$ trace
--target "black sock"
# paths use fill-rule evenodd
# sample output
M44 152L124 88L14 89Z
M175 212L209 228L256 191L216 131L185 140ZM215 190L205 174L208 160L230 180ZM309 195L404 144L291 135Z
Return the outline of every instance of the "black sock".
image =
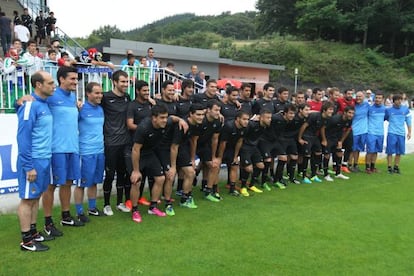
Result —
M70 211L62 211L62 217L63 219L71 217L70 216Z
M131 212L139 211L138 210L138 206L136 205L137 206L132 206L132 208Z
M286 163L286 161L278 160L277 163L275 177L275 181L280 182L283 177L283 173L284 167Z
M256 167L254 167L252 176L251 180L250 187L253 186L258 183L258 178L262 170Z
M263 183L267 182L270 165L270 162L264 162L264 168L262 172L262 180L261 180L262 182L260 183L265 184Z
M204 192L205 190L205 196L208 196L210 193L211 195L212 189L206 186Z
M32 224L30 226L30 233L33 235L37 233L36 224L36 223Z
M149 209L152 210L152 209L157 207L157 201L151 201Z
M371 163L370 165L370 169L373 170L375 169L375 163Z
M177 189L175 190L179 191L182 191L183 189L183 183L184 179L178 179L177 182Z
M310 157L309 156L305 156L303 157L302 170L302 177L305 178L306 176L306 172L307 170Z
M202 182L202 189L205 189L207 186L207 180L203 179Z
M218 191L218 184L214 184L212 188L212 192L215 193L219 192Z
M181 203L185 203L190 196L189 193L183 193L183 195L181 197L180 201Z
M368 163L365 164L366 170L369 170L370 168L370 164Z
M124 188L125 200L126 201L130 200L130 198L131 184L129 179L130 177L128 173L127 176L127 177Z
M324 176L327 176L328 175L329 159L330 158L323 158L323 166Z
M242 169L240 172L240 176L241 184L242 188L245 188L247 185L247 181L249 177L250 173L249 174L246 170Z
M30 231L26 231L28 232L21 232L22 239L23 243L27 243L31 241L32 241L33 237L32 239L32 235Z
M340 157L335 154L336 155L333 155L334 162L335 164L334 169L335 167L335 174L338 175L340 174L341 166L341 157Z
M235 184L236 186L235 182L230 182L230 187L229 192L232 193L235 191Z
M297 160L295 160L291 159L288 163L287 168L287 170L290 180L293 180L295 177L295 169L297 162Z
M117 204L118 206L121 202L122 203L124 188L124 186L118 186L116 187L117 191Z
M53 224L53 220L51 216L47 216L49 217L45 217L45 226L47 226L51 224Z
M230 180L231 166L230 164L226 164L227 166L227 184L230 184Z
M172 203L171 199L165 199L165 207L170 206L168 205L172 205Z

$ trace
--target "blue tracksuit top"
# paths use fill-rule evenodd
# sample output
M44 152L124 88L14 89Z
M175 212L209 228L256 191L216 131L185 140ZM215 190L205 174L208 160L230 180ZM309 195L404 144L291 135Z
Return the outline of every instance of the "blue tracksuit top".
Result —
M80 154L83 155L95 154L104 153L104 140L103 133L104 115L103 108L99 105L94 105L86 101L85 103L79 112L79 146Z
M383 136L384 134L384 126L385 108L384 104L378 105L373 104L373 105L369 107L368 116L368 134Z
M386 109L385 114L385 119L388 120L389 124L388 129L388 133L397 134L395 135L405 136L405 124L407 124L407 126L411 126L411 117L410 110L405 106L399 106L401 107L397 108L394 106L391 107Z
M47 159L51 158L52 150L53 117L51 112L45 99L40 98L40 97L33 93L31 95L37 100L30 102L26 102L17 110L18 122L17 142L18 144L18 154L19 162L23 167L26 172L33 169L33 159Z
M78 109L76 103L76 97L74 92L64 90L58 87L52 96L47 99L48 104L53 116L53 130L52 153L79 153L78 124Z
M368 110L370 106L367 102L363 102L360 104L355 104L355 114L353 119L352 124L353 135L359 135L368 133Z

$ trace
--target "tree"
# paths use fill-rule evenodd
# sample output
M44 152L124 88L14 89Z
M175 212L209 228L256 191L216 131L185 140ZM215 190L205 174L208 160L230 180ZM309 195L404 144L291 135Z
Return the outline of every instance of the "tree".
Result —
M97 30L92 31L91 35L94 36L96 36L100 38L104 41L108 41L111 39L109 38L114 38L123 39L124 37L123 33L121 31L116 25L112 26L108 25L104 25L106 26L101 27Z
M283 35L284 34L292 34L296 33L296 27L295 23L296 17L296 11L295 6L296 0L258 0L256 6L256 7L259 12L257 17L258 23L258 29L259 33L264 34L272 34L278 32Z

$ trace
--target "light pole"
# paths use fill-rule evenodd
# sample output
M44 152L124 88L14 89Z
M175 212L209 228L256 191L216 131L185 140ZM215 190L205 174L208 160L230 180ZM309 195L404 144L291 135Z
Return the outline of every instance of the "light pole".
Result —
M295 76L295 81L294 92L296 95L297 91L298 77L298 68L295 68L294 72Z

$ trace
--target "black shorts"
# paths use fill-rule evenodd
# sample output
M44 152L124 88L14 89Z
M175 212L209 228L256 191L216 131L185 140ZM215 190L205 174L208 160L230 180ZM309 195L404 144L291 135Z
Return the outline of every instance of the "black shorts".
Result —
M184 146L182 144L179 148L176 163L178 168L187 167L192 166L192 160L190 154L190 149L188 146Z
M316 136L310 136L308 137L303 137L304 140L307 141L307 144L302 145L302 151L304 155L311 155L311 153L321 152L322 150L321 144L319 138Z
M152 177L163 176L164 174L163 166L162 166L160 161L157 156L153 151L142 153L141 154L140 163L140 170L142 175L146 175L148 177Z
M171 168L171 164L170 149L166 148L168 149L156 149L155 153L158 158L160 161L161 165L163 168L164 172L166 172Z
M234 148L235 147L226 147L225 151L224 151L222 163L228 165L226 166L231 166L233 164L235 151Z
M198 157L199 157L201 162L207 162L212 161L212 149L211 144L199 144L197 147L196 153Z
M280 151L283 153L278 153L278 155L296 155L298 154L297 141L294 139L283 138L279 138Z
M261 154L264 159L274 157L277 155L277 143L276 141L272 142L265 140L260 140L258 146L259 150Z
M338 140L339 139L328 139L327 141L327 145L326 147L322 146L322 153L325 154L331 154L338 152L337 146Z
M263 160L261 153L257 147L249 147L243 146L240 151L240 162L241 166L246 167L252 164L256 164L264 161Z

